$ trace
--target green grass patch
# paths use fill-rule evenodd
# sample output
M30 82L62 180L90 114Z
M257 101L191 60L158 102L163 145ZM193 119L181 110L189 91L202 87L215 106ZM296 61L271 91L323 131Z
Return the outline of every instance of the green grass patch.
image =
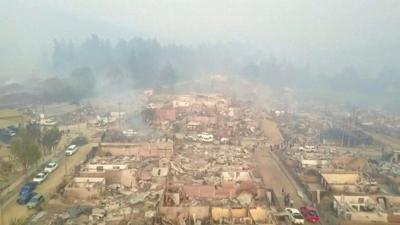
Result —
M14 109L3 109L1 110L0 111L0 119L5 119L17 117L21 117L22 115L21 113Z
M12 120L8 120L0 119L0 128L5 128L9 126L13 125L17 126L20 120L18 119Z
M21 122L22 116L22 114L16 110L14 109L3 109L1 110L0 111L0 128L4 128L9 126L12 125L18 125L19 122Z

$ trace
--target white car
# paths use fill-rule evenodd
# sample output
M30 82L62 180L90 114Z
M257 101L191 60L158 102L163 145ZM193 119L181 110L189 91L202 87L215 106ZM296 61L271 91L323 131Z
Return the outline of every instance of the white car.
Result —
M198 138L200 141L207 142L213 142L214 138L212 134L204 133L200 133L202 134L198 134Z
M288 213L290 221L293 223L291 224L304 224L304 218L302 214L301 215L300 211L294 208L287 208L284 210Z
M75 145L71 145L66 149L65 154L66 156L70 156L74 154L78 149L79 148Z
M47 172L42 172L38 173L33 179L33 182L35 182L39 184L41 183L47 178L48 174Z
M225 144L229 142L229 138L224 138L226 137L220 139L221 144L222 143L226 143Z
M133 136L137 134L137 132L136 132L132 129L128 129L126 130L125 130L121 133L124 133L122 134L129 137Z
M44 169L44 172L50 173L57 169L58 168L58 164L55 162L51 162L49 163L48 163Z

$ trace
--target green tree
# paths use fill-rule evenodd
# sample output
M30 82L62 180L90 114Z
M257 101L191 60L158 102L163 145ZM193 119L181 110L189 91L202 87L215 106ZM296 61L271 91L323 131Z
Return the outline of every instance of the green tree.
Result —
M35 140L35 141L39 142L41 138L42 132L39 124L34 123L30 123L26 125L26 129L29 133Z
M52 128L44 130L41 140L41 143L44 148L47 152L51 152L58 144L61 138L61 133L57 127L52 127Z
M41 157L41 152L38 144L32 135L26 128L22 128L18 133L18 135L12 140L11 145L11 152L14 157L19 161L25 170L26 170L32 165L36 163Z

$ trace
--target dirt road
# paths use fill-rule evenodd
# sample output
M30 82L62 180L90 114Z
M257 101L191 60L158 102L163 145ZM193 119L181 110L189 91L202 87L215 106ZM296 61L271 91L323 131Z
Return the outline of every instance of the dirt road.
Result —
M289 179L282 169L278 164L279 162L275 160L271 154L270 150L268 146L264 148L257 149L255 153L255 157L258 161L264 181L266 187L274 189L280 204L283 206L284 193L285 194L289 193L295 202L296 205L302 205L303 203L297 194L297 190L295 186L293 186ZM280 144L283 142L283 138L279 129L277 125L274 121L267 119L262 119L262 127L265 136L269 144ZM283 194L282 189L285 189Z
M64 157L59 161L59 165L58 169L53 172L43 183L39 185L35 191L36 192L44 195L47 200L51 195L55 193L57 186L62 182L65 177L66 173L70 175L75 166L79 165L85 158L91 149L95 144L88 144L83 146L72 156ZM16 196L14 196L12 202L3 209L3 225L8 225L13 218L26 218L33 214L36 210L28 210L25 205L18 205L16 202Z
M263 131L268 143L273 144L278 144L282 143L284 139L283 138L281 133L277 125L274 121L266 119L265 118L262 122L262 127Z
M255 152L255 157L258 161L260 168L260 172L264 182L265 187L273 189L275 193L281 209L282 211L284 207L284 195L288 193L294 201L294 208L299 208L307 204L308 200L303 199L304 194L302 194L300 189L298 189L289 176L289 175L284 172L282 167L279 161L275 160L269 151L270 150L259 150ZM305 221L306 225L314 223Z
M300 206L304 205L304 201L299 197L297 188L295 187L281 168L276 160L272 156L269 151L264 149L265 150L260 150L255 152L255 156L258 161L265 186L274 190L277 197L281 206L284 206L284 194L289 193L293 199L296 206ZM284 189L284 193L282 193L282 189Z
M301 189L297 185L289 173L285 172L285 168L277 158L270 152L270 148L267 146L264 148L260 148L255 151L254 156L258 163L260 169L260 173L263 178L264 183L265 187L273 189L275 193L281 209L285 208L284 207L284 195L289 194L292 199L293 199L295 208L299 208L305 205L309 202L308 199L302 199L307 197L303 194ZM262 121L262 125L267 142L270 144L281 144L284 140L278 127L276 123L271 120L266 119ZM312 224L307 222L304 224Z

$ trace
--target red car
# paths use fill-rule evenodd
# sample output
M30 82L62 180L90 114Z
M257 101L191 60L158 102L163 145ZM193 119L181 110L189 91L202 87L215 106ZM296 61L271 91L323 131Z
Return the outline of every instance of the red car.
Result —
M307 221L314 222L319 222L320 220L320 218L318 214L316 209L312 207L306 206L300 208L300 211Z

